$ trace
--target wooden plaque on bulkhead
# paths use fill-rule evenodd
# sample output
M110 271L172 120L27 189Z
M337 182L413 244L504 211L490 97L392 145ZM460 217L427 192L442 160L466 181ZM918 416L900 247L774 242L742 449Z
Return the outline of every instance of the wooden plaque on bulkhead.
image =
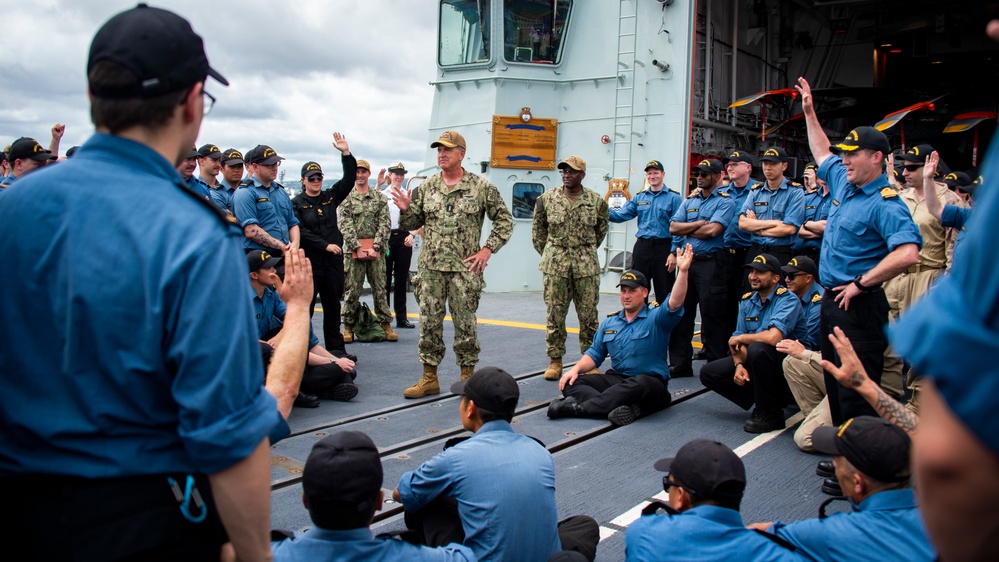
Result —
M525 121L521 116L511 116L493 115L493 121L490 165L495 168L508 168L554 170L557 164L556 155L558 119L534 118L528 114L529 119Z

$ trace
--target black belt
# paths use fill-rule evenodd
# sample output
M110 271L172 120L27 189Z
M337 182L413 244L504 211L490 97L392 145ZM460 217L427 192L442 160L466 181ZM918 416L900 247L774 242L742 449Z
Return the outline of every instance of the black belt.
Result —
M391 232L392 235L400 234L404 233L408 235L409 231L402 229L392 229Z
M727 253L735 255L741 251L743 252L748 251L749 247L744 247L740 248L724 248L719 252L723 252Z
M761 248L765 250L777 249L780 250L787 250L791 249L793 245L791 244L773 245L753 243L755 244L753 246Z
M705 254L695 254L693 258L694 261L707 261L714 260L719 252L715 251Z

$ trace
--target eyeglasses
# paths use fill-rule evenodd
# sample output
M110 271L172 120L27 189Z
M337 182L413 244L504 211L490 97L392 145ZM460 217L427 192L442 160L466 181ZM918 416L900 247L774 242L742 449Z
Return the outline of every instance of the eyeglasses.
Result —
M923 167L923 165L919 164L908 164L904 166L905 171L913 172L917 171Z
M788 279L794 279L800 276L808 275L806 274L808 273L799 272L797 273L789 273L784 276Z
M323 181L324 177L322 174L317 174L307 178L307 181L313 182L318 181L320 182Z
M690 491L690 490L681 484L670 479L671 475L671 471L666 471L662 479L663 487L664 491L668 493L671 487L675 487L683 489Z
M210 113L213 108L216 101L216 98L209 93L203 89L202 92L206 99L204 106L203 115L206 116Z
M701 178L705 178L710 177L715 174L708 172L699 171L692 174L696 177Z

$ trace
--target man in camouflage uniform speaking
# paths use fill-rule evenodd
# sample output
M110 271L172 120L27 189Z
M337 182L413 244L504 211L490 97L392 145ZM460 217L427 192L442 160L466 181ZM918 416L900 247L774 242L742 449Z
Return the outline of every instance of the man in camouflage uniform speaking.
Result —
M476 312L484 283L483 272L491 255L505 245L512 233L513 219L497 188L485 179L464 170L461 165L467 146L462 135L454 131L446 131L430 146L437 149L437 160L442 172L429 178L420 185L413 199L398 187L393 187L393 199L400 210L399 228L412 231L424 226L425 242L418 259L418 275L414 278L415 294L420 310L419 358L423 365L423 377L403 393L406 398L417 398L441 392L437 377L437 368L446 350L442 335L445 304L449 306L455 329L454 349L463 381L471 376L478 360L479 346L476 327ZM493 224L492 230L484 245L480 247L483 219L487 214Z
M385 257L383 249L388 247L390 219L387 200L380 192L369 188L370 166L367 161L358 159L356 167L356 180L354 188L340 206L340 228L344 239L345 271L344 340L346 344L353 341L353 326L357 320L361 290L366 276L371 286L375 308L375 314L389 341L397 341L398 337L391 327L391 315L385 289ZM371 240L371 246L362 245L361 240Z
M539 267L543 274L544 284L544 297L547 307L547 324L546 349L550 362L544 376L548 380L558 380L562 375L562 360L565 353L566 329L565 321L570 301L574 302L579 322L579 343L582 354L590 348L598 324L597 307L600 280L597 248L606 235L608 228L608 205L596 192L584 188L582 184L586 169L586 162L578 156L569 156L557 165L564 181L562 186L546 192L537 200L532 231L533 247L542 255Z

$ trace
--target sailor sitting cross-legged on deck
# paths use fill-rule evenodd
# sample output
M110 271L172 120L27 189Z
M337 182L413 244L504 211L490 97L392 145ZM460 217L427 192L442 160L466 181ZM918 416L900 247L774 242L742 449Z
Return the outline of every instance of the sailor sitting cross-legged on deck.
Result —
M565 398L553 401L548 409L548 417L554 419L565 417L605 417L615 425L627 425L642 415L652 413L668 407L671 401L668 385L670 374L667 361L670 333L682 317L687 288L687 276L694 254L690 244L677 250L677 277L664 307L646 304L650 284L642 272L628 271L622 275L619 285L622 310L612 314L601 323L590 348L574 366L562 376L559 385ZM612 359L612 368L603 374L579 376L597 366L609 355Z

